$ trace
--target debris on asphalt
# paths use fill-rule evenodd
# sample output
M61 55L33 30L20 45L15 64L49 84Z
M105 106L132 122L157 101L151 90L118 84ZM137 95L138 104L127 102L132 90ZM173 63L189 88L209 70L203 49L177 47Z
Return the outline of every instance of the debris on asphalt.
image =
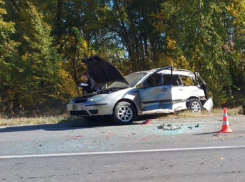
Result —
M194 126L188 126L189 129L193 129L194 127L197 128L199 127L199 124L198 124Z
M170 124L163 124L157 127L158 129L169 130L176 130L181 129L181 126L177 126Z
M146 125L151 123L151 119L146 119L148 120L145 120L142 124Z

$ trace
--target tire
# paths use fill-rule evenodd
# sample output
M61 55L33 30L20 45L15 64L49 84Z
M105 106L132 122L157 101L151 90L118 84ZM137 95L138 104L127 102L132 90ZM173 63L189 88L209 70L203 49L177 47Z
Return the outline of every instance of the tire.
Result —
M194 113L200 113L202 110L202 106L201 102L197 99L192 99L188 101L187 104L187 108Z
M113 116L113 120L118 124L126 125L128 124L132 124L137 115L134 107L131 103L127 102L121 102L117 103L117 104L114 109Z

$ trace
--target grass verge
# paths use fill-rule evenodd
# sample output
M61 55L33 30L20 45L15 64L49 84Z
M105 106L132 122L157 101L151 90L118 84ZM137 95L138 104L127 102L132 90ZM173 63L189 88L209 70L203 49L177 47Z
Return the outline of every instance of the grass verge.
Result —
M72 126L79 126L79 123L84 122L85 122L82 118L71 117L66 114L62 114L64 115L55 116L41 117L28 118L24 117L14 118L7 119L7 118L0 117L0 126L14 126L33 125L54 124L66 124ZM179 112L172 114L164 115L160 115L157 117L162 118L168 119L189 118L196 118L205 117L210 116L208 117L217 116L223 116L223 109L219 108L221 109L214 109L210 112L204 111L202 113L198 114L193 113L189 111ZM227 108L228 112L228 116L242 114L242 107L239 107L235 108Z

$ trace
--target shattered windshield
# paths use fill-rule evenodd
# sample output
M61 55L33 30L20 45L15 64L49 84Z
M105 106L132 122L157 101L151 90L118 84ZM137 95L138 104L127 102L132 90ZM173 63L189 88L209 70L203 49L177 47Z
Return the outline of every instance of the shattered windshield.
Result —
M140 80L148 73L144 72L135 72L137 73L132 73L128 75L127 75L124 77L127 81L129 83L130 87L134 87L138 82ZM127 84L122 82L116 82L118 81L114 82L107 88L116 88L114 87L119 88L117 87L121 88L129 87L128 86Z

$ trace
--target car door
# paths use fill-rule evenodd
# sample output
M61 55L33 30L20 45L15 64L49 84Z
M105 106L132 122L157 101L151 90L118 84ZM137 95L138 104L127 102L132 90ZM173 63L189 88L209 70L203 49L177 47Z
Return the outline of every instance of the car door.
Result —
M179 75L173 75L173 81L172 94L173 110L176 111L186 109L186 104L187 100L190 96L191 92L190 93L191 89L184 85Z
M155 75L151 75L147 80L145 80L143 84L144 86L143 88L137 89L139 90L139 94L141 103L141 107L142 111L144 111L155 110L159 108L158 94L159 92L158 85L159 79L159 75L157 74L153 74Z
M178 76L180 75L175 74L169 75L171 74L163 74L163 84L161 88L159 88L163 91L159 94L159 109L167 110L164 112L172 112L180 110L186 109L186 101L190 94L189 91L188 87L184 86L180 77Z
M168 75L165 74L161 75L162 82L161 83L158 87L159 92L158 93L159 109L163 110L167 110L164 112L171 112L173 108L172 101L172 91L173 87L172 83L172 79L171 75ZM168 110L170 111L167 111Z

